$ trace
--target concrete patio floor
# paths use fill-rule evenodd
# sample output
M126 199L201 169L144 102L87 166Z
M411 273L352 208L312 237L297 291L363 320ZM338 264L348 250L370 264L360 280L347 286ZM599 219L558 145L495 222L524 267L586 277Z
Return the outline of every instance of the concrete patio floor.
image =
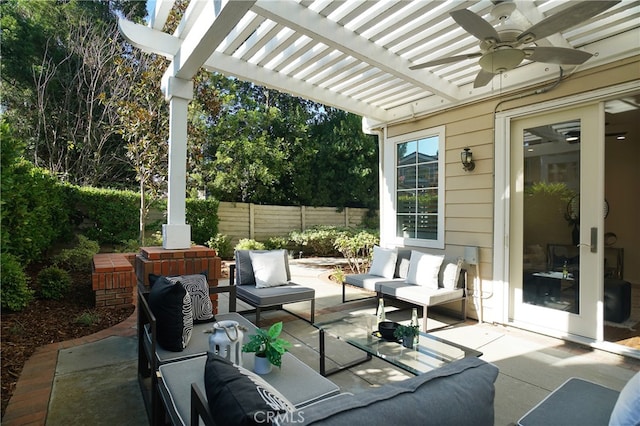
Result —
M50 426L77 424L108 425L146 425L147 420L137 380L137 344L135 332L135 314L130 319L117 327L86 338L52 347L36 353L25 366L15 393L2 420L3 425L46 424ZM618 355L512 328L468 321L433 331L438 336L483 352L483 359L498 366L500 373L496 382L495 425L511 425L553 390L571 377L579 377L619 390L640 368L640 360ZM372 299L341 303L341 287L325 279L332 267L331 259L303 259L291 261L292 280L316 288L316 321L326 315L341 311L375 312L376 301ZM313 368L318 369L318 332L310 324L283 311L263 312L261 324L262 328L280 320L284 321L284 337L292 342L291 352ZM344 391L355 393L409 377L405 373L380 360L373 360L329 377ZM328 352L334 361L343 362L359 357L362 353L342 342L329 342ZM387 306L388 315L396 321L408 319L409 311L401 306ZM429 312L429 330L440 327L456 320ZM304 316L308 314L308 302L287 306ZM358 289L349 289L347 300L363 296ZM223 296L220 301L221 312L226 309L227 303ZM246 315L251 322L256 318L251 314Z

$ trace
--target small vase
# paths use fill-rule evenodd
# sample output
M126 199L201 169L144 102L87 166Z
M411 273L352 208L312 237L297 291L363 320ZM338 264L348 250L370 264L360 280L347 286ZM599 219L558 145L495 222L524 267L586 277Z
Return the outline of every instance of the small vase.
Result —
M405 336L403 336L402 341L402 345L407 348L412 349L413 349L414 343L414 337L409 335Z
M254 358L254 372L258 374L262 375L270 373L272 369L272 365L266 357L256 355Z

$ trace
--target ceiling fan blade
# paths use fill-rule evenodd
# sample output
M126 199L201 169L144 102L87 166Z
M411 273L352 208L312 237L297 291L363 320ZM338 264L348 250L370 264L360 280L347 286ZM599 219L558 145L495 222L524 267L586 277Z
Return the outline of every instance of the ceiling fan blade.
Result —
M498 33L492 25L476 14L466 9L461 9L450 12L451 17L466 31L477 38L482 41L489 40L495 40L496 42L500 41L500 37Z
M452 56L448 57L444 57L439 59L416 65L410 66L409 69L413 70L425 68L455 62L463 60L470 59L482 56L482 53L478 52L472 54Z
M529 49L525 49L526 53L532 52L526 56L528 60L545 63L557 64L578 65L583 63L593 56L591 53L569 48L551 47L536 47Z
M482 70L477 74L475 81L474 79L474 83L473 87L476 88L482 87L486 85L491 81L494 76L492 73Z
M546 37L574 26L589 19L610 8L621 1L615 0L613 1L584 1L578 2L562 11L546 18L524 31L517 37L517 41L524 43L530 43L542 38Z

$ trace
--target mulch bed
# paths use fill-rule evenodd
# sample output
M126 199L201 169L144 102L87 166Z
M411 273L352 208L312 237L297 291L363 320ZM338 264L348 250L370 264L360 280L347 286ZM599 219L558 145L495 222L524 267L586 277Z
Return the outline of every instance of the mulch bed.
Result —
M128 318L133 312L134 306L119 309L105 308L95 308L94 294L91 285L91 272L74 273L71 274L73 283L68 295L58 301L34 299L27 308L20 312L2 312L0 343L1 363L1 399L3 416L21 373L26 360L41 346L89 335L117 324ZM33 264L28 267L27 274L31 277L30 286L35 287L37 273L46 265ZM85 318L93 319L90 324L77 321L84 314Z

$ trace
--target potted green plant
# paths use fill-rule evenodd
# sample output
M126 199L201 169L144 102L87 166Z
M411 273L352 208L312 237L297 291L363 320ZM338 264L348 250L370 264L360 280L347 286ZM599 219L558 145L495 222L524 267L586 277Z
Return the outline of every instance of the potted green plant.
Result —
M394 337L402 340L402 345L408 348L413 348L415 337L419 335L419 326L407 325L403 325L401 324L397 326L394 332Z
M283 324L281 321L274 324L267 330L261 329L257 329L256 334L250 336L249 342L243 345L242 352L255 352L255 358L254 371L259 374L267 374L271 369L271 364L281 368L282 361L281 357L288 349L292 345L287 341L279 337L282 331Z

